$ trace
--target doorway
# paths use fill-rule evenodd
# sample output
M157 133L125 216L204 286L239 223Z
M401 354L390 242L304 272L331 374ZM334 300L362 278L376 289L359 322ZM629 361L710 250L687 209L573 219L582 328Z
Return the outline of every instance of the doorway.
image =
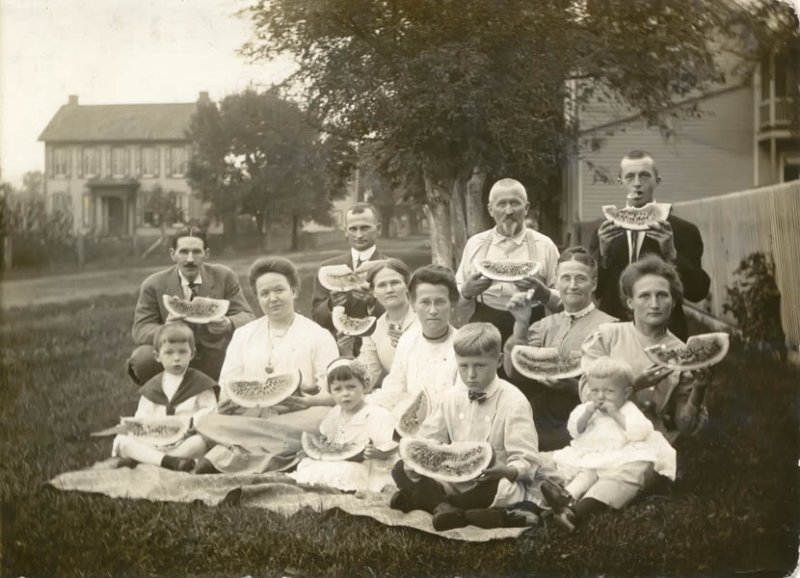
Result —
M108 235L122 236L126 234L125 225L125 207L123 199L117 197L109 196L104 198L106 231Z

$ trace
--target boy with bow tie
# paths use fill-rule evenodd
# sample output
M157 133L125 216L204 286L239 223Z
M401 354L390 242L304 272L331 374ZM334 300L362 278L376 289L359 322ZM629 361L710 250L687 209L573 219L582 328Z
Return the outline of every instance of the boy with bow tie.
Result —
M501 337L497 328L488 323L469 323L456 333L453 343L460 379L458 384L444 393L438 405L421 426L417 436L445 443L468 441L489 441L495 454L492 465L473 481L455 484L443 483L421 476L399 461L393 469L393 477L400 490L392 498L391 507L405 511L423 509L433 514L433 527L441 531L473 524L483 527L497 527L537 523L536 515L519 516L506 508L524 501L525 485L530 479L538 464L538 441L530 404L516 387L496 375L501 362Z

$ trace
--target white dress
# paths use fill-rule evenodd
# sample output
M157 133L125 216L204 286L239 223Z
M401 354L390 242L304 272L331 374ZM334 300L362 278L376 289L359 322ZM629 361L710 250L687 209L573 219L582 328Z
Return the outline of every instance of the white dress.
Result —
M382 379L387 373L391 369L397 349L392 343L389 334L389 325L387 314L385 313L377 319L373 333L362 338L361 348L358 359L367 367L371 387L374 388L381 383ZM409 328L418 323L417 316L410 307L401 324L401 330L404 334Z
M298 483L327 486L346 491L359 491L368 490L379 492L386 486L395 487L391 475L391 468L398 457L381 460L366 460L362 462L346 461L320 461L310 458L304 458L298 465L296 472L290 474ZM333 407L320 425L320 433L334 443L366 443L370 438L377 449L386 450L396 446L392 440L395 422L391 413L384 408L366 403L362 409L348 419L342 415L340 406Z
M577 423L588 407L590 402L579 405L571 412L568 423L568 430L574 439L569 446L553 452L552 456L559 470L569 477L573 477L580 469L601 470L611 470L622 467L633 462L650 462L654 464L654 470L662 475L674 480L676 468L676 452L661 433L654 430L652 423L638 408L633 402L627 400L619 410L625 418L626 427L624 429L609 415L596 411L589 420L583 433L577 432Z

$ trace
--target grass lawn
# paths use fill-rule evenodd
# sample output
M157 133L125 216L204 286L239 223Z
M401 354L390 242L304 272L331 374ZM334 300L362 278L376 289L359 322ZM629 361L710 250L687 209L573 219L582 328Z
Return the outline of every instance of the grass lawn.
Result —
M307 510L288 519L258 509L128 501L49 489L43 483L62 472L83 467L109 455L110 439L88 437L134 411L136 392L123 373L122 364L130 348L131 298L122 296L68 305L52 305L6 312L1 329L3 402L0 413L2 515L0 573L4 576L281 576L287 567L304 576L536 576L592 575L729 576L740 572L760 576L785 576L796 568L798 549L798 372L732 355L718 368L716 385L709 392L710 428L679 446L679 469L684 475L665 495L647 497L621 513L603 514L568 538L553 528L536 528L517 540L477 544L449 541L411 530L385 527L369 519L353 518L336 511L321 515ZM308 311L308 292L304 292L299 309ZM302 281L310 288L310 272Z

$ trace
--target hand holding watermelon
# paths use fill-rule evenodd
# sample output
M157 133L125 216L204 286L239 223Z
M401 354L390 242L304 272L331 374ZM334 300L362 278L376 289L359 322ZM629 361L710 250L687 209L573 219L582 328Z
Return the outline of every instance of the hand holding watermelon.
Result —
M642 371L634 380L633 389L636 391L655 386L672 373L671 369L654 364Z
M516 321L524 324L528 324L530 319L532 308L532 304L528 297L527 291L522 291L512 295L512 296L506 304L506 308L512 315Z
M665 220L654 223L650 228L646 234L658 242L661 254L663 258L669 261L675 261L677 254L674 244L674 238L672 229L670 224Z
M624 234L624 229L616 224L612 220L607 220L601 224L598 230L599 249L601 256L606 256L609 247L614 240Z
M465 299L472 299L483 293L485 291L492 285L493 281L479 272L476 272L471 275L461 289L462 295Z

